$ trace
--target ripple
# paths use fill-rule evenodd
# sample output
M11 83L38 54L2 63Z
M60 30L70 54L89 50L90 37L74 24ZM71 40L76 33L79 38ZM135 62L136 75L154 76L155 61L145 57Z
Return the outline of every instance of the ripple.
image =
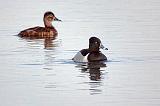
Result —
M42 65L44 64L34 63L32 64L19 64L22 65L27 65L31 66L38 65Z

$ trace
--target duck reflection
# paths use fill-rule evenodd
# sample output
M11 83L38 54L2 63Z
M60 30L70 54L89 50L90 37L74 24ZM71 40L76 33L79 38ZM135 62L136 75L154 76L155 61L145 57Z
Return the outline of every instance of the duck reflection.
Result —
M45 39L44 40L44 48L46 49L50 49L57 46L57 45L52 42L56 39L54 38L47 38Z
M106 67L106 64L103 62L90 62L85 64L81 64L77 67L80 67L82 71L82 73L89 73L89 76L90 80L95 81L100 81L102 79L101 74L102 74L101 71L105 71L100 69Z
M89 90L91 95L100 94L102 93L102 89L101 88L103 85L102 81L104 80L102 80L104 77L104 73L102 72L105 72L105 68L107 67L105 63L106 62L90 62L88 63L82 63L77 65L76 67L80 68L82 73L89 73L89 77L90 81L87 83L89 86ZM86 84L86 82L82 83L85 84Z
M54 37L50 38L39 39L35 38L22 38L27 41L29 45L34 46L41 47L39 46L44 45L44 49L53 49L58 46L57 43L55 43L56 38Z

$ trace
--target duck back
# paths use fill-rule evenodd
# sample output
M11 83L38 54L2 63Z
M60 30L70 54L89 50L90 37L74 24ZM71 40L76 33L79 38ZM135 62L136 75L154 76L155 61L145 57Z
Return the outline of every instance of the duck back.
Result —
M24 37L37 38L45 38L58 36L56 35L58 34L56 29L53 27L41 27L37 26L37 27L30 28L22 31L18 34L20 37Z

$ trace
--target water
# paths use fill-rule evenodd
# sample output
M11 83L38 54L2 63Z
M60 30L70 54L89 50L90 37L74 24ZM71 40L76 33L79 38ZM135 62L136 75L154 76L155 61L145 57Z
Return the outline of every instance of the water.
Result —
M112 106L160 106L160 70L160 47L159 49L160 41L160 19L160 1L156 0L118 0L94 0L96 1L83 0L79 1L71 0L66 1L62 0L45 0L47 1L37 0L32 1L30 0L16 0L12 1L6 0L0 3L1 8L0 13L1 14L0 21L0 60L0 106L13 106L13 104L17 106L90 106L103 106L107 105ZM24 39L14 36L20 31L26 28L34 26L42 26L43 24L42 19L43 13L48 10L54 11L57 17L63 20L63 22L55 22L53 23L60 35L55 40L47 39L46 40L40 39L34 40ZM96 36L100 38L105 46L109 48L109 51L101 51L107 56L109 60L107 63L83 64L74 63L71 59L80 49L88 47L88 39L92 36Z

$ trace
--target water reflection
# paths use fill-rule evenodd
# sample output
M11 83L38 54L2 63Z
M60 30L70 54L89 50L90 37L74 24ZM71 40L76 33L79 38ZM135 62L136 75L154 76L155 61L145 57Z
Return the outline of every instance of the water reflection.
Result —
M80 72L85 73L89 73L90 80L95 81L100 81L102 79L101 75L101 71L105 71L100 68L102 68L106 67L106 66L105 62L89 62L91 63L86 63L78 64L77 68L78 67L80 67L82 71Z
M60 41L55 38L46 38L42 39L32 38L23 38L20 40L26 41L27 46L24 48L26 49L27 53L32 53L28 55L31 55L35 57L33 57L35 62L37 62L42 63L40 64L44 66L41 66L44 68L42 69L48 70L52 70L53 63L55 59L57 52L57 46L58 48ZM29 52L27 51L31 51L32 52Z
M44 39L44 48L46 49L48 49L58 46L53 43L53 40L55 40L55 38L48 38Z
M103 69L107 67L105 62L91 62L89 63L81 63L77 64L76 68L77 67L80 68L82 73L89 73L89 76L88 74L90 81L86 83L85 81L84 84L88 84L90 88L87 90L90 90L90 94L92 95L96 94L100 94L102 93L102 89L100 88L104 85L103 84L102 82L105 74L102 73L105 72L105 69Z
M27 41L29 45L30 44L34 46L36 45L39 46L44 45L44 49L55 49L53 48L58 46L57 43L55 43L56 38L54 37L52 38L46 38L42 39L34 38L21 38Z

